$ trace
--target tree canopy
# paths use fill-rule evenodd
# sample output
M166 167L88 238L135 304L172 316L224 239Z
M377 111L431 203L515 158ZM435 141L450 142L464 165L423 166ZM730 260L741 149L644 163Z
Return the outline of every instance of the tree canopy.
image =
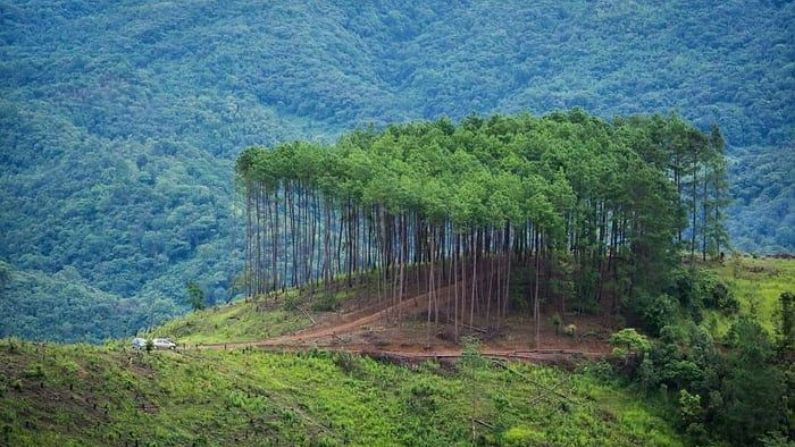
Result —
M676 115L621 118L608 122L577 109L538 118L528 115L479 117L472 115L456 123L446 119L389 126L382 130L365 129L346 134L331 146L306 142L285 143L272 148L249 148L237 160L236 169L246 195L249 293L253 295L287 287L304 286L346 274L350 284L353 276L380 269L382 284L392 280L392 296L400 300L404 293L404 266L414 265L421 269L429 295L447 284L469 295L470 325L476 308L489 311L493 299L497 315L507 311L507 281L512 263L533 259L535 272L533 302L538 315L539 287L545 296L555 295L550 284L554 276L572 285L575 293L574 305L584 309L600 305L617 311L624 297L635 297L640 291L659 292L666 285L667 273L678 261L678 249L687 248L691 256L707 257L725 247L722 213L726 191L722 140L716 128L711 135L702 133ZM480 285L477 272L486 278L504 270L505 290ZM562 274L557 267L563 260L575 266L570 274Z

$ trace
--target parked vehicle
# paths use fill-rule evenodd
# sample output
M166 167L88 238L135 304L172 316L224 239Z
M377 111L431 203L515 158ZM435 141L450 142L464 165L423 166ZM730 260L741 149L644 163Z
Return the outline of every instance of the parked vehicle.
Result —
M154 347L158 349L170 349L174 350L177 346L175 342L169 339L165 338L154 338L153 343Z
M146 339L138 337L137 337L132 340L132 347L136 349L145 349L146 345Z

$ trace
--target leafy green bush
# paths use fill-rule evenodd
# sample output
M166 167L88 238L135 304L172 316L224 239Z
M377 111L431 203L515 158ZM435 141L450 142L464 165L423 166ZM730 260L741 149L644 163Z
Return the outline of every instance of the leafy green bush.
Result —
M46 375L44 369L43 365L40 363L31 363L26 369L24 373L24 377L31 379L44 379Z
M610 343L615 346L612 354L625 358L630 355L635 355L642 356L651 350L651 344L647 337L639 333L633 328L625 328L611 335L610 339Z
M283 303L283 308L287 311L293 312L298 310L301 302L301 298L297 295L289 294L285 296Z
M643 294L633 301L632 309L635 314L639 316L643 324L644 329L653 335L658 335L662 332L663 328L675 322L678 311L678 302L666 294L662 294L654 296L647 294Z
M513 447L536 446L548 445L548 438L541 432L537 431L525 426L514 426L503 433L502 437L503 445L507 447Z
M409 396L407 404L409 409L413 412L421 414L426 414L435 412L444 402L443 398L445 393L438 387L428 381L423 381L412 385L409 389Z
M348 352L338 352L333 354L333 363L337 366L343 371L348 374L358 370L358 362L356 357L352 354Z
M713 286L705 302L707 306L721 311L726 314L736 314L739 310L739 302L736 297L734 297L726 284L721 281L716 281Z

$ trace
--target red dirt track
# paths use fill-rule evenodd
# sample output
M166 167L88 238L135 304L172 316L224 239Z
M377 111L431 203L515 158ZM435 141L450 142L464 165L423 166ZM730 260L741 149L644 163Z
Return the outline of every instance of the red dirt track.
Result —
M453 360L462 356L462 349L459 345L442 337L438 326L429 325L411 318L426 313L429 299L428 292L393 304L389 303L349 312L338 316L327 315L312 326L292 334L250 342L239 342L208 344L200 347L211 349L259 348L274 351L293 352L316 348L334 351L342 351L409 362L427 359ZM583 337L575 338L556 334L553 328L542 325L542 341L538 349L527 349L533 345L531 322L526 318L514 318L507 322L496 337L472 332L480 338L487 338L481 344L479 351L481 355L492 358L542 363L570 363L574 361L600 359L607 356L609 349L604 337ZM594 317L578 317L575 322L580 329L591 329L591 333L607 333L603 323ZM436 291L437 304L440 308L446 305L450 294L446 293L449 286ZM451 324L442 325L442 330L449 330Z

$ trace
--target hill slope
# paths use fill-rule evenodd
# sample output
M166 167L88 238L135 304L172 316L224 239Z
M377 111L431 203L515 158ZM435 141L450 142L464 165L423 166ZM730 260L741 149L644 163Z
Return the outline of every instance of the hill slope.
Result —
M536 112L579 106L601 115L677 110L703 127L717 121L732 147L766 146L764 159L785 160L792 143L795 81L793 77L795 5L790 2L725 2L593 3L453 2L411 7L403 2L293 2L266 6L252 1L192 2L72 1L54 3L38 0L0 3L0 210L0 256L21 271L40 271L51 275L72 265L87 283L118 299L135 297L131 305L140 313L161 299L179 300L186 280L198 279L213 302L228 299L241 256L230 159L243 147L301 137L327 139L355 126L448 115L456 119L473 112L530 110ZM792 187L783 184L780 190L752 193L738 202L730 223L740 248L752 250L792 250L795 244L786 226L794 212L786 207ZM68 339L98 339L114 334L107 330L87 329L82 333L30 330L27 336ZM761 214L771 217L765 231L744 229L750 219ZM785 197L784 205L771 209L765 198ZM75 298L73 305L91 309L92 300ZM757 157L747 156L740 163L755 169Z
M515 364L505 369L483 363L483 359L473 356L454 369L429 362L415 370L346 354L278 354L255 351L203 351L142 353L87 346L36 346L7 340L0 342L0 424L4 426L0 441L16 445L62 445L66 444L139 445L339 445L499 445L666 446L683 446L682 440L651 404L630 392L586 374L573 374L552 368Z
M103 346L40 344L0 338L0 445L228 445L423 445L678 446L743 442L733 439L707 441L680 419L689 415L682 407L687 381L702 380L695 363L677 361L669 345L657 345L653 362L664 361L663 352L678 369L668 378L656 375L650 378L669 385L628 387L619 379L623 361L614 370L602 363L584 363L575 371L532 364L493 362L478 354L478 346L467 340L458 363L437 362L394 364L396 358L359 356L343 352L325 352L310 348L300 353L280 353L254 349L206 349L184 348L177 351L132 351L124 340ZM198 343L272 336L310 324L297 309L288 310L284 299L266 303L243 302L191 314L160 327L158 333L180 335L180 342ZM771 326L776 297L793 285L794 260L737 258L726 264L706 267L727 283L731 295L738 299L740 316L757 315L764 326ZM701 324L718 327L737 317L709 312ZM684 345L694 361L708 361L702 343ZM268 304L267 312L259 312L255 304ZM759 376L750 375L747 383L758 384ZM670 384L688 376L684 383Z

